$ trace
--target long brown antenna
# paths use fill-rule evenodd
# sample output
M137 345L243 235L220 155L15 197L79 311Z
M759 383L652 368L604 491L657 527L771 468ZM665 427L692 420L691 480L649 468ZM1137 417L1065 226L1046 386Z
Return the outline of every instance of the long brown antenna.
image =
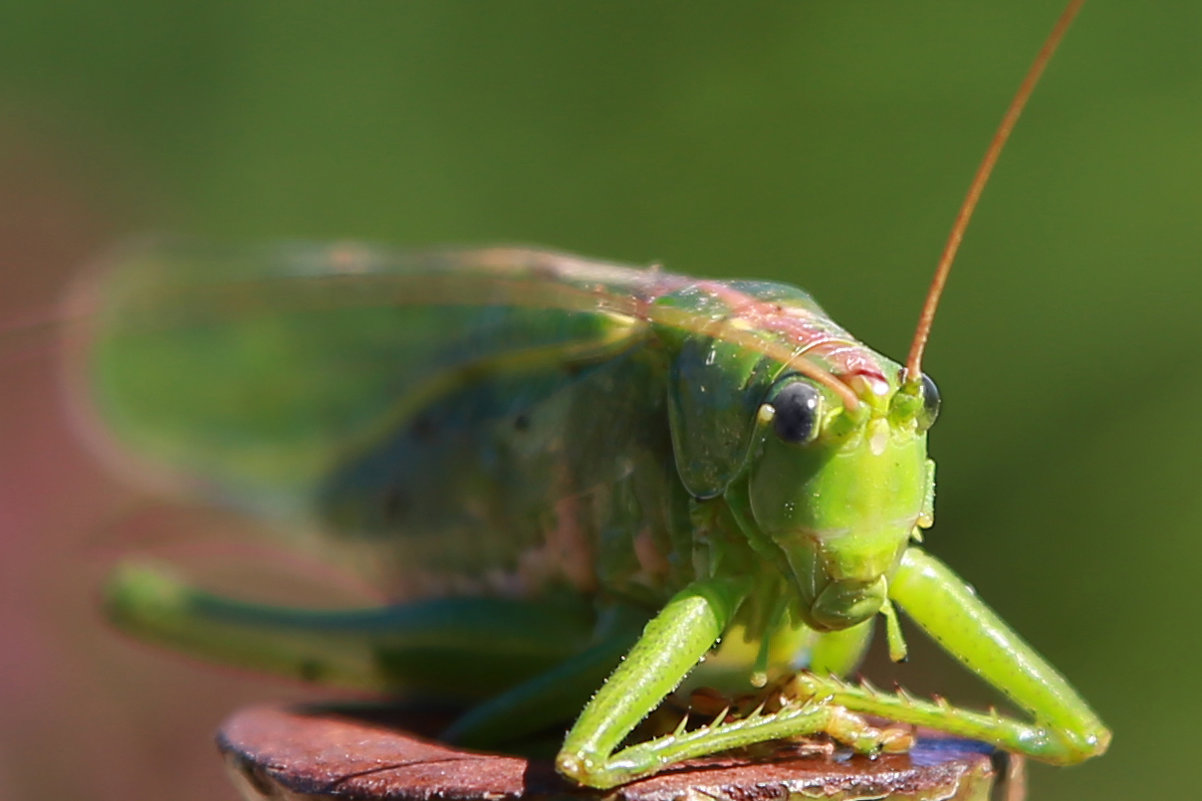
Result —
M956 218L930 286L922 309L906 363L906 381L918 380L921 373L921 361L939 301L961 241L978 201L1005 144L1043 72L1072 21L1086 0L1071 0L1054 27L1034 61L1007 110L976 173Z

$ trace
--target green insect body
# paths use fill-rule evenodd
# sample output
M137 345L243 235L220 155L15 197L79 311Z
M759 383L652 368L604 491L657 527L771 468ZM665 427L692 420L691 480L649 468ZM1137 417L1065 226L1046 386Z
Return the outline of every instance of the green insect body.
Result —
M116 257L80 291L91 312L71 375L91 430L153 476L207 500L271 520L293 541L374 575L395 602L377 609L323 610L257 605L206 593L158 567L131 564L118 570L106 596L111 617L131 633L197 654L328 684L451 698L469 706L444 736L477 747L497 746L574 721L555 762L560 774L582 785L605 789L655 772L675 762L769 741L823 735L865 754L906 751L914 742L913 726L927 726L1061 765L1104 753L1111 734L1069 683L986 606L963 580L916 544L933 521L934 467L927 455L927 432L939 411L936 389L919 367L934 308L972 207L1029 92L1081 0L1072 1L1012 104L957 219L904 368L872 351L832 321L805 292L781 284L694 279L543 251L509 248L421 253L298 245L232 251L165 245L137 248ZM881 615L892 658L906 656L897 609L1030 716L1027 720L849 683ZM635 728L668 699L703 687L733 698L759 694L760 705L629 743Z
M122 569L109 589L109 611L135 634L208 656L333 684L480 701L447 732L453 740L488 747L569 719L584 705L558 759L559 771L583 784L605 788L649 773L670 762L762 741L825 732L864 753L909 748L909 728L869 726L860 712L935 727L1064 764L1104 751L1110 735L1072 688L943 565L912 543L932 520L933 470L925 444L938 402L930 380L903 381L903 369L854 340L800 290L772 283L704 281L519 248L411 254L347 247L284 246L235 253L158 245L124 254L91 285L95 313L79 369L96 419L121 446L219 502L317 532L331 554L349 554L383 579L397 604L381 609L322 611L257 606L209 595L144 565ZM1034 715L1031 724L842 683L869 643L875 616L884 615L892 652L904 654L894 603L968 666ZM788 683L782 707L617 749L632 729L684 681L735 696L782 683Z

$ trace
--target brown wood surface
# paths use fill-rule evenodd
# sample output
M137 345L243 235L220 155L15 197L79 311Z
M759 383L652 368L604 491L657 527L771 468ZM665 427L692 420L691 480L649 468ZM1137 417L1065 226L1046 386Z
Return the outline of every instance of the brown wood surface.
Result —
M872 759L857 756L780 754L768 760L730 756L693 761L606 793L579 789L557 776L549 762L456 749L410 732L423 727L421 716L366 708L338 707L287 708L264 706L241 710L224 723L217 740L239 790L246 799L387 799L396 801L540 799L606 797L623 801L672 801L688 799L729 799L733 801L797 798L850 799L988 799L1003 791L1010 799L1022 777L1010 781L1010 792L997 785L998 772L1017 773L1007 756L974 743L935 736L922 738L913 754Z

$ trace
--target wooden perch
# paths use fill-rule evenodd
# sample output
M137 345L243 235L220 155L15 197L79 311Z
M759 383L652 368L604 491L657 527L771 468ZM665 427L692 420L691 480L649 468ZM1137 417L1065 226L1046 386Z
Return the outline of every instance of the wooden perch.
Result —
M752 760L735 755L689 762L605 793L575 787L555 774L550 762L460 750L410 733L423 726L411 715L358 707L285 708L264 706L242 710L225 722L217 740L237 787L248 801L316 801L320 799L415 801L450 799L457 801L495 801L603 797L617 801L676 801L684 799L728 799L738 801L794 798L851 799L946 799L980 801L991 798L1022 798L1021 761L976 742L925 735L911 754L878 758L780 755L768 760Z

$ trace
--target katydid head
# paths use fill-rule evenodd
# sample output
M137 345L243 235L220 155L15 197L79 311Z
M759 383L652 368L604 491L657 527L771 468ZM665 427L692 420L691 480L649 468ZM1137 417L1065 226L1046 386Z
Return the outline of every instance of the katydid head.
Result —
M837 400L828 381L825 396L816 383L799 377L777 381L759 413L765 430L759 454L749 462L746 505L756 525L784 555L801 603L799 613L805 623L819 629L843 629L887 609L888 578L918 527L931 524L932 471L926 457L926 432L938 412L938 396L932 381L922 373L922 358L938 303L965 230L996 161L1046 65L1084 0L1072 0L1033 64L1005 114L961 206L927 294L904 368L885 372L898 377L893 382L873 381L867 391L858 392L849 384ZM821 407L824 396L840 407L824 415ZM791 382L806 382L807 389L797 389Z
M905 383L901 366L864 346L826 316L806 294L772 285L706 285L703 323L679 338L680 326L668 330L676 338L668 388L668 406L677 474L688 493L699 502L723 497L757 558L779 570L794 598L795 618L821 630L844 629L886 610L888 581L918 525L929 525L932 491L925 436L938 410L938 394L929 378ZM760 332L761 339L748 345L737 337L746 330Z
M775 382L759 409L757 445L748 464L745 507L756 530L784 559L781 566L798 597L797 613L806 624L820 630L846 629L879 613L887 600L888 581L917 527L928 523L931 492L926 452L926 434L938 407L933 382L921 381L916 395L903 383L876 387L856 410L849 410L807 378L789 374Z

